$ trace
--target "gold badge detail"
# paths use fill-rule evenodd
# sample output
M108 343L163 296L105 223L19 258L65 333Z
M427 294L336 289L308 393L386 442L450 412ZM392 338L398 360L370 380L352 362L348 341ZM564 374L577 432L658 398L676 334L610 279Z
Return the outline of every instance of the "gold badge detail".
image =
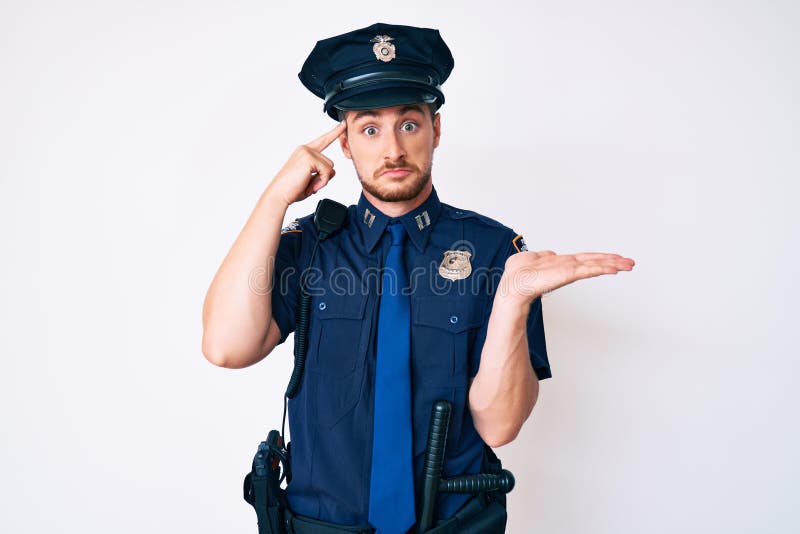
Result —
M389 41L394 39L387 35L378 35L370 41L374 43L373 50L377 59L387 63L395 58L395 45Z
M470 261L471 253L467 251L459 250L450 250L443 253L444 257L439 267L439 274L446 279L453 280L465 279L470 275L472 270Z

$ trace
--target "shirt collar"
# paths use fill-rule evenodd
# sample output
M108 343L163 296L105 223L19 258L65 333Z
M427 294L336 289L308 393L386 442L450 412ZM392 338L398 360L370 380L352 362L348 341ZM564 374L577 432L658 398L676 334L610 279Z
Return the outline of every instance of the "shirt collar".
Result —
M400 220L404 225L410 239L420 252L424 251L433 227L441 210L441 205L436 190L432 187L431 192L427 198L421 205L400 217L392 218L382 213L371 203L367 199L362 191L356 210L357 219L356 223L361 229L366 250L370 254L380 240L389 222L393 220Z

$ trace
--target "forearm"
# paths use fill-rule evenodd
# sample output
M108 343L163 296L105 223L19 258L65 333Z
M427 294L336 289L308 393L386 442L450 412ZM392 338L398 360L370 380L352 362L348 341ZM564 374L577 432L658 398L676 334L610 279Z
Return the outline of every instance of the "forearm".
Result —
M266 355L261 353L272 316L271 300L269 291L272 287L274 260L280 239L280 231L288 206L281 196L272 192L268 187L260 197L253 211L218 270L208 290L203 307L203 331L202 350L207 359L213 363L224 367L239 368L254 364Z
M469 394L470 409L476 429L486 443L493 447L505 444L516 438L524 422L529 416L538 397L539 384L530 361L526 330L526 324L531 300L518 298L500 291L495 297L492 312L489 320L486 339L482 350L479 370L472 383Z

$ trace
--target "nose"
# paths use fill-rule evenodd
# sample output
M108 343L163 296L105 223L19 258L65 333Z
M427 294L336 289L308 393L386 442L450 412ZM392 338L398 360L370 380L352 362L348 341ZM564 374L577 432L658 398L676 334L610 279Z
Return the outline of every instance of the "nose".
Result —
M386 142L384 149L384 159L394 162L403 158L406 156L405 151L397 132L392 130L388 135L385 136Z

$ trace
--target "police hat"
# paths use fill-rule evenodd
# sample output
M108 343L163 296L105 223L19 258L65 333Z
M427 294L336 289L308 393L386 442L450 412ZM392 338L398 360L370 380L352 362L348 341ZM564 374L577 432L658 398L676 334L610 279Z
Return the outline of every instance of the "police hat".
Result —
M323 111L338 121L337 108L344 110L369 109L424 102L435 102L437 110L445 101L440 87L449 76L454 66L452 54L437 30L417 27L377 23L367 27L318 41L303 65L299 77L304 86L325 101Z

